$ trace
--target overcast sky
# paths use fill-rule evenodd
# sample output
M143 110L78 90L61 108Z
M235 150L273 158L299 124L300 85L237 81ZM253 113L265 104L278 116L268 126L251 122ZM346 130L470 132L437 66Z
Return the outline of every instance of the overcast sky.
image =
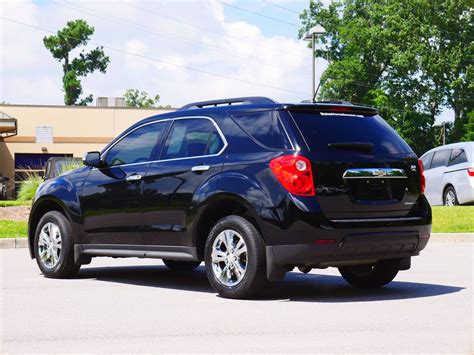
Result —
M225 1L228 5L216 0L203 1L63 1L59 0L25 1L3 1L1 3L1 16L24 24L17 24L0 18L1 42L1 82L0 101L21 104L63 104L63 95L61 88L62 69L60 65L43 46L42 37L51 34L37 28L55 32L64 26L68 20L83 18L96 29L88 47L93 48L100 43L111 60L106 74L94 73L82 80L84 93L99 96L122 96L128 87L146 91L151 95L159 94L163 105L179 106L191 101L238 96L258 95L267 96L284 102L299 101L311 97L311 53L305 43L297 39L299 24L298 13L308 5L307 1ZM326 64L318 59L317 72L318 79ZM260 16L254 13L274 18L279 21Z

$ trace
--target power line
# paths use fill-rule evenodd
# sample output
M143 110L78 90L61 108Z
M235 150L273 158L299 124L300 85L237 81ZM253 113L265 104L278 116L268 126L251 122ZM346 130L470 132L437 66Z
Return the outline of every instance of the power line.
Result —
M218 0L219 2L220 3L226 6L237 9L241 11L245 12L258 16L268 19L285 24L291 26L298 28L300 28L300 26L293 23L292 23L272 17L256 12L245 9L232 4L231 4Z
M103 19L133 28L137 30L157 36L162 36L176 38L192 45L196 45L234 58L238 58L249 61L258 63L277 68L297 71L301 71L301 69L296 67L284 65L266 61L256 57L248 57L223 49L220 47L210 45L202 42L191 40L185 37L167 32L158 32L149 27L128 21L118 17L91 10L81 6L62 3L52 0L48 0L52 3L64 7L99 18Z
M293 13L300 15L300 13L296 11L280 5L273 3L269 1L263 0L263 2L273 6L287 11Z
M269 88L281 91L289 92L295 94L303 95L307 96L307 93L302 92L298 91L279 87L267 84L250 81L248 80L230 76L223 74L208 71L175 63L169 61L151 57L140 54L127 51L121 49L91 41L89 43L96 46L100 46L107 49L121 53L145 59L152 61L157 62L192 71L208 75L246 83L252 85ZM38 30L52 34L56 34L56 32L37 26L1 16L0 15L0 19L21 25ZM64 36L73 39L79 40L79 38L72 36Z
M250 44L254 48L257 46L255 40L243 37L240 37L231 35L205 27L189 23L180 19L159 13L153 10L135 5L126 1L121 1L121 3L130 7L138 9L146 13L150 13L163 18L174 21L181 24L196 28L202 31L210 33L214 35L218 34L224 37L239 41L245 43ZM300 56L296 54L286 51L277 49L267 45L259 43L258 47L266 48L273 52L281 53L286 55L290 55L299 58Z

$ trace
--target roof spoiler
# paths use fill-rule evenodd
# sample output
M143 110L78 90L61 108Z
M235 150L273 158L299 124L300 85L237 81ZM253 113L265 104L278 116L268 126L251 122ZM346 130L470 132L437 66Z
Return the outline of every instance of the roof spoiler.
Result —
M310 104L305 103L293 105L288 105L287 108L293 110L325 112L328 113L354 114L358 115L369 116L377 115L378 111L376 108L368 106L358 104L354 104L350 102L344 101L321 101Z
M274 104L278 102L266 97L238 97L234 98L215 100L205 101L190 103L180 108L179 111L184 110L196 109L201 108L211 107L226 106L234 105L251 104Z

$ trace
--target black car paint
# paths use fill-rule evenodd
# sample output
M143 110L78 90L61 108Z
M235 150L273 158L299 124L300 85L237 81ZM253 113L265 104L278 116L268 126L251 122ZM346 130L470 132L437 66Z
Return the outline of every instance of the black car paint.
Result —
M265 110L286 110L289 105L268 104L255 107L251 105L182 111L151 117L135 124L110 143L108 147L135 128L153 121L187 117L211 117L222 131L228 144L221 155L124 166L92 168L86 166L42 184L33 204L29 222L30 256L34 258L33 242L36 224L48 208L61 209L73 224L76 261L86 263L88 259L81 259L82 254L93 255L156 257L187 260L202 259L198 232L202 217L219 201L232 201L244 207L261 233L267 247L268 278L272 279L272 264L294 263L289 246L295 246L294 255L303 257L299 262L340 261L352 259L353 254L341 255L342 246L356 235L370 247L375 248L373 235L382 238L404 233L418 236L415 247L396 255L400 257L417 255L426 245L431 228L431 210L424 195L420 193L417 173L406 168L418 162L415 153L393 156L379 157L363 151L335 151L328 155L309 152L294 121L289 118L282 122L294 148L293 152L311 159L316 181L316 197L295 196L288 193L272 173L268 164L271 159L290 152L265 148L246 134L232 119L232 114ZM359 167L400 167L406 169L410 183L398 209L381 204L361 206L357 211L353 211L341 177L344 168ZM192 172L191 167L201 164L210 165L207 172ZM336 221L347 217L369 219L366 223ZM127 182L124 177L138 173L144 177L139 181ZM317 239L333 239L336 243L325 245L316 245ZM321 174L332 175L323 184L317 185ZM369 220L381 217L394 218L380 222ZM356 254L356 258L364 258L364 253ZM375 257L386 257L392 254L379 254Z

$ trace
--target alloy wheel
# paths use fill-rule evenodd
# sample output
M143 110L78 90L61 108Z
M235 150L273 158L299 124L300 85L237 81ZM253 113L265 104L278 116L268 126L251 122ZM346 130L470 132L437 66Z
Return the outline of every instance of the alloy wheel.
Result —
M456 203L456 198L455 193L451 190L450 190L446 193L445 200L445 206L454 206Z
M237 232L231 229L227 229L218 234L213 243L211 256L212 264L212 269L217 280L222 284L229 287L235 286L241 282L247 270L247 247L243 237Z
M38 254L40 258L41 262L45 267L49 269L53 269L59 262L62 246L62 239L60 230L58 226L52 222L48 222L43 226L39 235L38 246Z

